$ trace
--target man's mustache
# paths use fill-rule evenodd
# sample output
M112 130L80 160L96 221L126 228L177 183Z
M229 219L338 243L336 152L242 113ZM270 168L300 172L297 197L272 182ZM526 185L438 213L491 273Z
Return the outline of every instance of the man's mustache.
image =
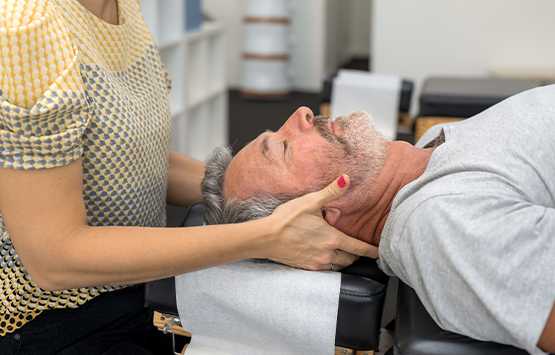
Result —
M317 130L321 136L329 142L333 144L339 144L346 154L351 154L352 152L351 148L347 140L343 137L334 135L330 129L328 125L328 121L329 117L320 115L314 117L314 125Z
M328 125L328 121L329 117L321 115L319 115L314 117L314 125L317 130L322 137L332 143L336 143L337 141L336 137L333 134L330 130Z

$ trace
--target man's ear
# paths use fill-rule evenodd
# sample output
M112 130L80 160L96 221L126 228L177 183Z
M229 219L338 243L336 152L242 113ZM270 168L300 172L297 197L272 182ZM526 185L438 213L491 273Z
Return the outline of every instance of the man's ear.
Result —
M324 218L327 222L329 225L334 226L336 222L337 222L341 215L341 210L337 208L333 207L327 207L323 209L322 208L322 213L324 217Z

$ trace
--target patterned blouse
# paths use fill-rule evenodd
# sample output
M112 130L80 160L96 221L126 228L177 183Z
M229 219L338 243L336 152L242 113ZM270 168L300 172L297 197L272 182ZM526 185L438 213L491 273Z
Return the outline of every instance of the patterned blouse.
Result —
M153 39L143 20L138 0L118 0L119 25L108 24L93 15L76 0L0 0L0 167L12 169L40 169L64 166L81 157L83 168L83 193L89 225L164 226L168 159L171 130L171 118L167 96L170 84ZM0 336L14 331L46 310L56 308L75 308L98 295L124 286L91 287L55 292L44 291L35 284L21 263L9 237L0 212Z

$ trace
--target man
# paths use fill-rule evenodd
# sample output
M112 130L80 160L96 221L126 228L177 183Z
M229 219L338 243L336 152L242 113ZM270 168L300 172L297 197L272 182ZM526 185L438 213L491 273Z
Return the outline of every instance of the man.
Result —
M281 203L297 196L320 189L341 174L346 172L351 180L350 191L322 208L322 214L329 224L354 237L380 246L380 268L392 275L396 275L415 289L427 310L442 328L475 338L514 345L534 354L543 354L541 349L555 353L555 111L555 85L521 93L472 118L460 123L431 128L415 147L405 142L390 142L375 130L368 115L361 110L335 120L314 116L308 108L298 109L277 132L265 132L239 152L232 160L228 150L220 149L209 163L202 187L207 223L232 223L265 216Z

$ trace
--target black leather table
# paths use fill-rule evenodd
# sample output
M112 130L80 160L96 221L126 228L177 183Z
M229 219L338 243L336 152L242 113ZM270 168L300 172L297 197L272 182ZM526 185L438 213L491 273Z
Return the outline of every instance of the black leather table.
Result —
M432 126L436 124L453 122L473 116L511 96L537 86L537 82L531 79L515 79L482 77L478 78L458 77L430 77L425 81L419 97L419 112L415 127L415 142Z
M399 281L399 288L395 329L395 339L392 353L396 355L525 355L529 352L511 346L490 342L479 341L454 333L442 330L433 320L424 307L413 289Z
M527 79L488 78L444 77L431 77L425 81L419 98L420 104L419 116L430 116L467 118L475 115L511 96L538 86L535 80Z

